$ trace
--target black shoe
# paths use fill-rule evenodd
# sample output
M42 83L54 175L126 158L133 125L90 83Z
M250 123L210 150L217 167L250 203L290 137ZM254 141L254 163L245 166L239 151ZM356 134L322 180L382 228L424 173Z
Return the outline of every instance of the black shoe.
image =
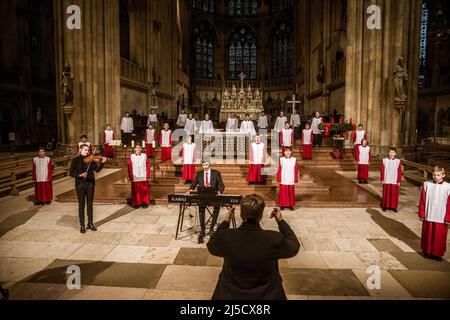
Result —
M50 205L51 203L51 201L49 201L44 204L46 205Z
M150 206L147 204L143 204L142 207L144 209L148 208Z
M202 244L204 241L203 239L205 235L204 232L201 232L198 237L198 244Z
M359 184L362 184L364 182L361 180L359 180Z
M292 207L288 208L292 211L294 211L294 207Z
M285 210L285 207L281 207L280 210L283 211Z
M388 210L386 208L382 208L382 211L385 212Z
M135 206L132 208L136 209L139 209L139 206Z
M398 209L397 210L396 208L391 210L396 213L398 212Z
M432 258L431 255L428 254L424 252L422 252L422 256L425 258L430 259Z
M440 262L442 262L442 257L434 256L432 258L437 261Z
M80 233L85 234L86 233L86 229L84 225L81 225L80 229Z
M88 222L87 229L88 229L92 231L97 231L97 229L94 224L95 223L91 222L89 224Z
M364 181L365 184L368 184L368 181Z

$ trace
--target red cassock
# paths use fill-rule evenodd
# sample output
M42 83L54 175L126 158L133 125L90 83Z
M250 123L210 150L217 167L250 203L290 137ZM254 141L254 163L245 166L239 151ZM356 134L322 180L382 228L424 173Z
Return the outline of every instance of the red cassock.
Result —
M196 144L194 143L184 143L183 146L182 150L180 152L180 158L181 156L183 160L182 173L182 179L185 181L193 181L195 178L196 171L197 151Z
M104 130L103 134L104 152L104 156L108 158L113 158L114 156L114 152L113 147L109 144L111 140L115 140L115 136L113 130Z
M171 152L172 154L172 134L171 130L162 130L161 133L160 138L161 156L161 160L164 161L171 161L172 159Z
M399 188L398 184L400 184L402 179L402 168L400 159L396 159L384 158L381 164L380 180L383 184L383 190L381 207L388 209L398 209L399 192Z
M359 151L358 152L358 159L357 157L358 165L358 180L368 181L369 175L369 167L371 156L371 151L369 146L363 147L362 145L358 147Z
M262 170L266 161L267 153L264 143L252 143L250 150L250 164L247 179L248 182L255 183L261 183L266 180L262 174Z
M309 160L312 159L312 142L313 137L312 130L310 129L308 130L304 129L302 133L302 138L301 136L302 144L302 158L305 159Z
M445 256L448 228L448 223L450 223L450 184L443 181L441 183L425 182L421 192L421 196L419 206L419 217L424 219L422 229L421 247L424 253L439 257Z
M45 157L41 158L36 156L33 160L33 164L32 179L35 183L35 203L43 203L52 201L53 197L52 182L52 163L50 157Z
M155 151L154 146L153 146L157 139L156 135L156 131L153 129L148 129L147 128L145 137L146 145L146 154L148 158L156 156L155 155Z
M298 170L297 161L295 157L286 158L282 157L279 163L277 175L277 180L279 183L279 188L278 203L280 207L295 207L295 185L298 181Z
M131 183L131 187L132 207L150 203L150 189L149 185L150 173L150 164L145 154L138 155L136 154L131 154L128 160L128 168L129 176Z
M353 130L352 133L352 140L354 144L354 155L356 160L358 160L358 157L359 147L361 144L363 139L366 139L366 134L364 130Z

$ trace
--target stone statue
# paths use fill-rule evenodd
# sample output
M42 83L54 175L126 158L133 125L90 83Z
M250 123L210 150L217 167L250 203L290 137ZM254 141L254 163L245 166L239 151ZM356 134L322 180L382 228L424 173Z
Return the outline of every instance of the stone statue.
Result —
M261 99L261 94L258 88L255 92L255 100L257 100Z
M317 76L317 81L320 83L324 83L325 81L325 67L323 63L321 63L320 62L318 71Z
M407 97L406 92L406 84L408 80L408 75L405 63L403 57L399 57L398 60L397 64L394 68L393 73L394 82L395 96L395 100L398 101L405 101Z
M155 84L159 84L160 80L159 72L157 67L155 67L157 66L153 67L152 71L153 83Z
M225 89L223 96L224 101L225 100L229 100L230 96L230 94L228 90L229 89Z
M247 95L248 99L253 99L253 96L251 84L249 84L248 87L247 91Z
M74 98L73 93L73 80L74 78L70 63L67 61L65 65L62 73L61 82L61 87L63 96L62 97L62 103L61 101L62 106L72 106Z
M233 85L232 90L231 97L232 99L236 99L237 95L237 90L235 85Z

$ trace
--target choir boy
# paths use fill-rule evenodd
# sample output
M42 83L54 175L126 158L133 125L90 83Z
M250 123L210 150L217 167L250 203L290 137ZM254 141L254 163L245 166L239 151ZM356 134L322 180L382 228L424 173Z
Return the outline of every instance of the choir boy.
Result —
M106 128L103 133L104 152L104 156L109 159L115 158L114 157L114 152L113 148L110 144L111 141L116 139L115 138L114 132L112 129L110 124L109 123L106 127Z
M402 171L401 160L396 157L396 148L390 147L388 157L383 159L381 166L381 171L380 176L381 182L383 186L382 201L381 208L382 206L383 211L391 210L397 212L399 197L399 188L401 183L402 175Z
M131 188L132 206L137 209L138 207L147 208L150 203L150 189L149 185L150 175L150 164L145 154L142 154L142 148L138 143L135 147L135 153L129 156L128 163L128 170L129 176L131 183Z
M245 119L246 120L242 121L240 128L240 132L243 133L249 134L253 136L256 135L256 131L254 127L253 121L250 120L250 115L248 114L245 115Z
M279 134L285 127L285 123L287 122L287 118L284 116L284 112L280 112L280 116L278 117L277 118L275 123L274 130Z
M226 132L237 132L238 130L238 119L236 118L234 113L230 113L232 114L228 117L226 127Z
M288 148L284 150L284 157L281 158L279 163L277 175L277 180L279 183L279 188L278 203L282 210L288 208L293 211L295 204L295 184L298 183L298 167L296 158L292 156L292 151Z
M187 136L186 140L187 142L183 144L183 148L180 152L180 156L182 157L182 161L183 165L182 168L182 178L186 183L190 183L194 180L196 172L197 152L196 144L192 142L191 136Z
M33 164L32 179L35 183L35 205L46 204L50 204L53 198L52 179L52 162L50 158L46 154L45 149L41 147L38 151L38 156L33 159Z
M319 112L316 112L314 117L311 122L311 128L313 132L313 147L316 147L317 144L320 148L322 145L322 130L319 129L319 126L322 122L323 124L323 118L321 117Z
M357 153L359 150L359 146L360 146L363 139L367 139L367 136L365 130L363 130L363 126L364 125L360 124L358 125L358 129L352 132L352 138L354 145L355 149L355 153L354 155L356 160L358 157Z
M258 120L257 124L258 128L260 134L264 135L267 133L268 121L267 115L266 115L263 111L259 117L258 116Z
M161 160L164 161L171 161L172 145L172 132L169 128L169 124L168 123L164 123L163 128L163 130L161 131L159 143L161 148Z
M442 256L444 256L446 249L448 226L450 222L450 184L444 181L445 175L445 169L440 167L434 167L433 182L426 181L422 188L419 206L419 218L423 221L421 243L424 257L442 262Z
M187 116L184 110L181 110L181 113L179 115L176 123L179 128L184 128L187 118Z
M280 146L281 144L283 155L285 149L288 148L292 150L294 139L294 133L290 126L288 122L286 122L285 125L284 130L283 128L280 134Z
M129 112L125 112L125 116L122 118L121 125L122 137L122 141L124 146L129 146L130 144L132 134L134 129L133 120L130 116Z
M302 144L302 159L307 160L312 160L312 144L313 136L312 129L310 129L310 127L309 123L305 123L305 129L303 129L301 138Z
M297 111L298 110L294 110L293 113L290 118L290 124L294 131L294 137L296 140L300 139L300 132L301 120L300 116Z
M195 118L194 120L193 116L191 112L186 120L186 121L184 129L185 130L187 134L191 136L192 141L195 141L194 138L196 127Z
M210 119L208 114L205 114L205 117L200 126L199 133L201 134L210 133L214 133L214 130L213 123Z
M149 124L147 129L146 130L145 140L146 144L146 154L147 158L154 158L155 156L155 150L157 137L156 132L157 131L153 128L152 124Z
M357 173L359 183L361 184L363 183L367 184L368 183L369 171L369 167L371 159L371 150L370 146L367 145L367 140L363 138L361 146L359 146L357 162L358 162L358 175Z
M261 138L260 135L256 135L255 140L251 145L250 150L250 165L248 173L247 180L250 185L255 183L262 184L265 182L265 178L262 173L267 156L267 152L265 146L265 144L261 142Z

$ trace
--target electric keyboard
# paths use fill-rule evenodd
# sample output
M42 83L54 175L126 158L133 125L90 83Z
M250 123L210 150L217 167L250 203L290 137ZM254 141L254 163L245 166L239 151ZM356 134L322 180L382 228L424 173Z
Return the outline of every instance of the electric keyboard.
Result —
M207 206L219 206L224 207L234 205L239 205L243 197L239 195L216 195L196 193L188 194L184 194L178 193L180 194L172 194L168 195L168 203L176 203L188 205L199 205L199 204Z

